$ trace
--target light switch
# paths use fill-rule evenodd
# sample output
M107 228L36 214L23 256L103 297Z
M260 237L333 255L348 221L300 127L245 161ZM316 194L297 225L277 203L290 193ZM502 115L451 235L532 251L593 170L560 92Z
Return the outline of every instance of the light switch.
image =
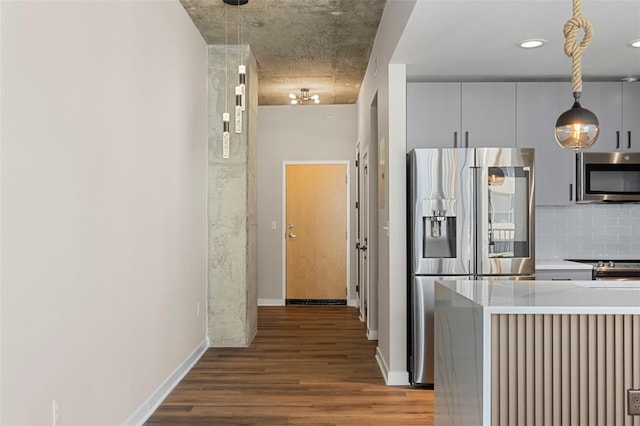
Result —
M271 229L274 230L276 229L276 221L272 221L271 224Z

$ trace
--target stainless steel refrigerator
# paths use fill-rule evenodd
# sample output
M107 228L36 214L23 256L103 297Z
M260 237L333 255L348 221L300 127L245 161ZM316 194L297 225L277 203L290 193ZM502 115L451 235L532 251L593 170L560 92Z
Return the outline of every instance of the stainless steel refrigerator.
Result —
M436 279L482 279L492 277L532 278L535 270L534 223L534 150L511 148L444 148L440 149L414 149L408 155L408 266L409 270L408 331L409 374L412 385L430 385L434 383L433 330L434 288Z

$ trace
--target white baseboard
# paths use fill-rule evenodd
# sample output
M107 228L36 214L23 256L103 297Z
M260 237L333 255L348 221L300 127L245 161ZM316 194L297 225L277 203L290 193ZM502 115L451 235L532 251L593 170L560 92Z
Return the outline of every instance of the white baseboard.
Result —
M281 299L258 299L258 306L285 306L285 300Z
M353 307L358 307L358 299L349 299L348 302L348 306Z
M384 378L386 385L391 386L405 386L409 385L408 372L404 371L389 371L387 364L378 347L376 349L376 355L375 357L377 361Z
M378 340L378 331L376 330L371 330L367 329L367 336L368 340Z
M143 425L145 421L149 418L162 402L202 356L209 346L209 339L205 338L199 345L178 367L142 405L124 422L124 426Z

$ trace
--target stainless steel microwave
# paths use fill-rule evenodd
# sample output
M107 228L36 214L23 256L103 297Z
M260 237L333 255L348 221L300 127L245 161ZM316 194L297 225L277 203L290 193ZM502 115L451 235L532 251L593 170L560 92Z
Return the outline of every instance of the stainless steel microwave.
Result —
M631 202L640 203L640 153L630 152L581 152L576 154L576 199L578 203Z

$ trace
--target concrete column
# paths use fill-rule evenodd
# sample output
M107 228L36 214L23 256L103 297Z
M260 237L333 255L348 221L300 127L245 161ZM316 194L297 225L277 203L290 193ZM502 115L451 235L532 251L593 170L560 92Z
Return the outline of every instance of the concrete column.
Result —
M208 47L208 224L208 333L211 347L249 346L257 331L257 252L256 248L257 222L256 166L257 154L256 144L257 114L257 65L248 46L224 46L217 45ZM243 113L243 133L235 133L235 87L238 83L238 60L247 66L246 109ZM222 112L230 113L230 157L224 160L222 145Z

